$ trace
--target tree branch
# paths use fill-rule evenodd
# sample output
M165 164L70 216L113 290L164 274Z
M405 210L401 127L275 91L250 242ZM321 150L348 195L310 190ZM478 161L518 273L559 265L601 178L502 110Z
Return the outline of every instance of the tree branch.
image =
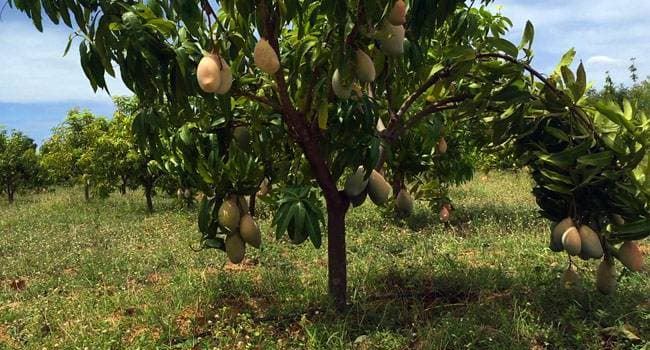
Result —
M387 129L380 137L390 140L396 139L399 133L412 127L431 114L450 109L456 108L458 103L463 101L470 97L467 95L460 95L433 102L402 124L395 124L396 126L391 129Z
M552 90L556 96L561 98L564 94L556 88L546 77L538 71L533 68L527 63L519 61L517 58L505 54L497 53L484 53L478 54L476 56L477 59L492 58L499 58L514 64L521 65L524 69L532 74L536 77Z
M321 188L328 203L335 205L345 211L347 207L345 196L341 196L336 186L336 184L322 154L318 139L319 135L309 128L304 113L299 112L295 107L290 99L282 65L282 63L280 69L273 75L277 85L277 92L279 96L281 110L283 115L282 117L289 129L289 133L293 136L308 160L315 176L314 177ZM278 17L269 12L267 0L259 0L258 3L261 11L261 15L264 20L263 36L267 39L280 58L280 54L278 38L275 31L275 21Z
M448 67L434 74L430 77L414 92L406 99L400 108L397 113L397 118L399 119L403 117L417 99L423 94L432 86L440 80L449 76L451 72L451 67Z
M281 111L282 110L280 106L278 104L274 103L267 98L263 96L259 96L247 91L244 91L240 89L233 91L233 93L240 96L248 99L252 101L260 103L266 105L271 108L277 111Z
M426 107L421 111L416 114L411 118L404 124L403 129L408 129L412 127L423 119L432 114L445 110L456 108L458 103L463 101L469 97L466 95L462 95L456 97L448 98L432 104Z

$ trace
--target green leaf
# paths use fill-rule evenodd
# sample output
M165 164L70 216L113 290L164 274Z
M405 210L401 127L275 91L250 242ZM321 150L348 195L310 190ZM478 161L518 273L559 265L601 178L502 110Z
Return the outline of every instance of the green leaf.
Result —
M485 40L487 44L492 46L508 55L513 57L517 57L519 49L514 44L507 40L502 38L490 37Z
M577 72L577 73L575 89L574 93L576 101L580 99L584 94L586 91L587 84L586 75L585 69L583 64L582 61L578 67Z
M553 181L563 183L568 185L573 186L574 184L571 178L569 177L554 171L552 171L548 169L540 169L541 174L548 179L552 180Z
M565 86L569 87L570 89L575 83L575 77L573 73L568 67L569 66L563 66L561 67L560 68L561 72Z
M560 185L556 184L544 184L541 186L551 191L564 194L572 194L571 189L565 186Z
M617 225L613 226L612 231L615 233L611 235L617 237L641 234L645 234L647 236L650 232L650 218L645 218L635 222L629 223L622 225Z
M533 24L529 21L527 21L519 48L523 48L527 46L529 50L532 46L533 41L535 33Z
M571 141L567 133L562 130L554 127L548 126L547 126L543 129L547 132L559 140L566 142L567 142Z
M592 145L592 140L585 140L580 144L574 147L568 148L561 152L553 154L541 154L538 156L540 160L558 167L566 169L574 165L577 158L585 154Z
M575 49L573 48L572 48L566 52L562 57L559 63L555 69L555 71L554 69L555 74L561 74L561 67L565 67L571 65L575 57L576 53Z
M208 201L207 196L203 196L203 197L199 206L199 211L198 224L200 232L204 233L208 233L208 231L210 224L210 206Z
M591 154L579 157L577 160L579 164L593 166L603 168L609 165L614 157L613 153L610 151L605 151L599 153Z

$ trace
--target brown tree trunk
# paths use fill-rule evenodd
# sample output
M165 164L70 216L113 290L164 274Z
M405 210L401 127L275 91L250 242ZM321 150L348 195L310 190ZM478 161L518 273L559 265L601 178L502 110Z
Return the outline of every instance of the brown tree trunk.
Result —
M393 196L396 198L400 191L403 187L404 182L403 179L403 174L399 171L398 170L395 174L392 184Z
M125 195L126 194L127 180L125 176L122 176L121 178L122 182L121 184L120 191L121 195Z
M145 189L145 195L146 199L147 211L151 214L154 210L152 199L153 191L153 185L150 183L145 183L144 187Z
M89 202L90 200L90 190L88 181L85 181L84 186L84 197L86 202Z
M347 268L345 232L345 218L349 204L349 199L342 193L338 191L336 184L320 152L318 144L315 138L307 137L302 139L301 146L306 156L310 163L312 171L316 180L321 188L326 199L328 215L328 279L329 295L338 311L344 311L347 306Z
M256 200L256 194L252 194L250 197L249 204L249 212L251 216L255 216Z
M328 214L328 282L329 294L332 299L337 310L342 311L346 309L347 305L347 271L345 219L347 208L339 203L330 203L329 200L327 206Z
M14 198L15 190L12 185L11 182L8 182L6 188L8 199L9 204L13 204L14 202Z

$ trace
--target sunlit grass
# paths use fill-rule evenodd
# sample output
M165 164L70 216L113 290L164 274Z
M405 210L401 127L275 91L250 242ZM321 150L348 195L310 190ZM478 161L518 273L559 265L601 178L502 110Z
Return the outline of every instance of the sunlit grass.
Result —
M506 349L642 348L650 335L650 286L647 275L621 271L618 293L607 298L598 294L592 284L596 262L577 261L583 284L571 291L560 287L559 278L566 265L566 256L547 250L548 223L538 217L529 178L524 174L491 173L451 192L457 210L451 227L437 223L437 214L421 204L413 217L405 221L387 219L370 203L352 210L348 217L348 252L351 308L342 316L330 311L326 294L326 250L274 241L269 219L262 220L265 242L263 251L248 250L243 266L227 265L224 254L214 251L193 252L190 247L197 243L195 212L177 208L172 199L156 198L157 213L146 215L141 192L85 204L81 190L60 188L54 193L18 197L16 206L0 205L0 348L32 349L53 348L227 348L398 349L479 348ZM621 331L625 325L640 341Z

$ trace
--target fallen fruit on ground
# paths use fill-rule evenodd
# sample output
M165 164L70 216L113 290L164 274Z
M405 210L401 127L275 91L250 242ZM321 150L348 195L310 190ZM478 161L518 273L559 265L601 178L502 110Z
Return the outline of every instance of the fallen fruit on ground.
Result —
M451 214L451 207L450 205L446 203L447 204L443 204L440 210L439 214L439 218L441 222L445 223L449 221Z
M569 289L575 287L579 282L580 278L574 266L570 265L563 273L561 282L563 287Z

